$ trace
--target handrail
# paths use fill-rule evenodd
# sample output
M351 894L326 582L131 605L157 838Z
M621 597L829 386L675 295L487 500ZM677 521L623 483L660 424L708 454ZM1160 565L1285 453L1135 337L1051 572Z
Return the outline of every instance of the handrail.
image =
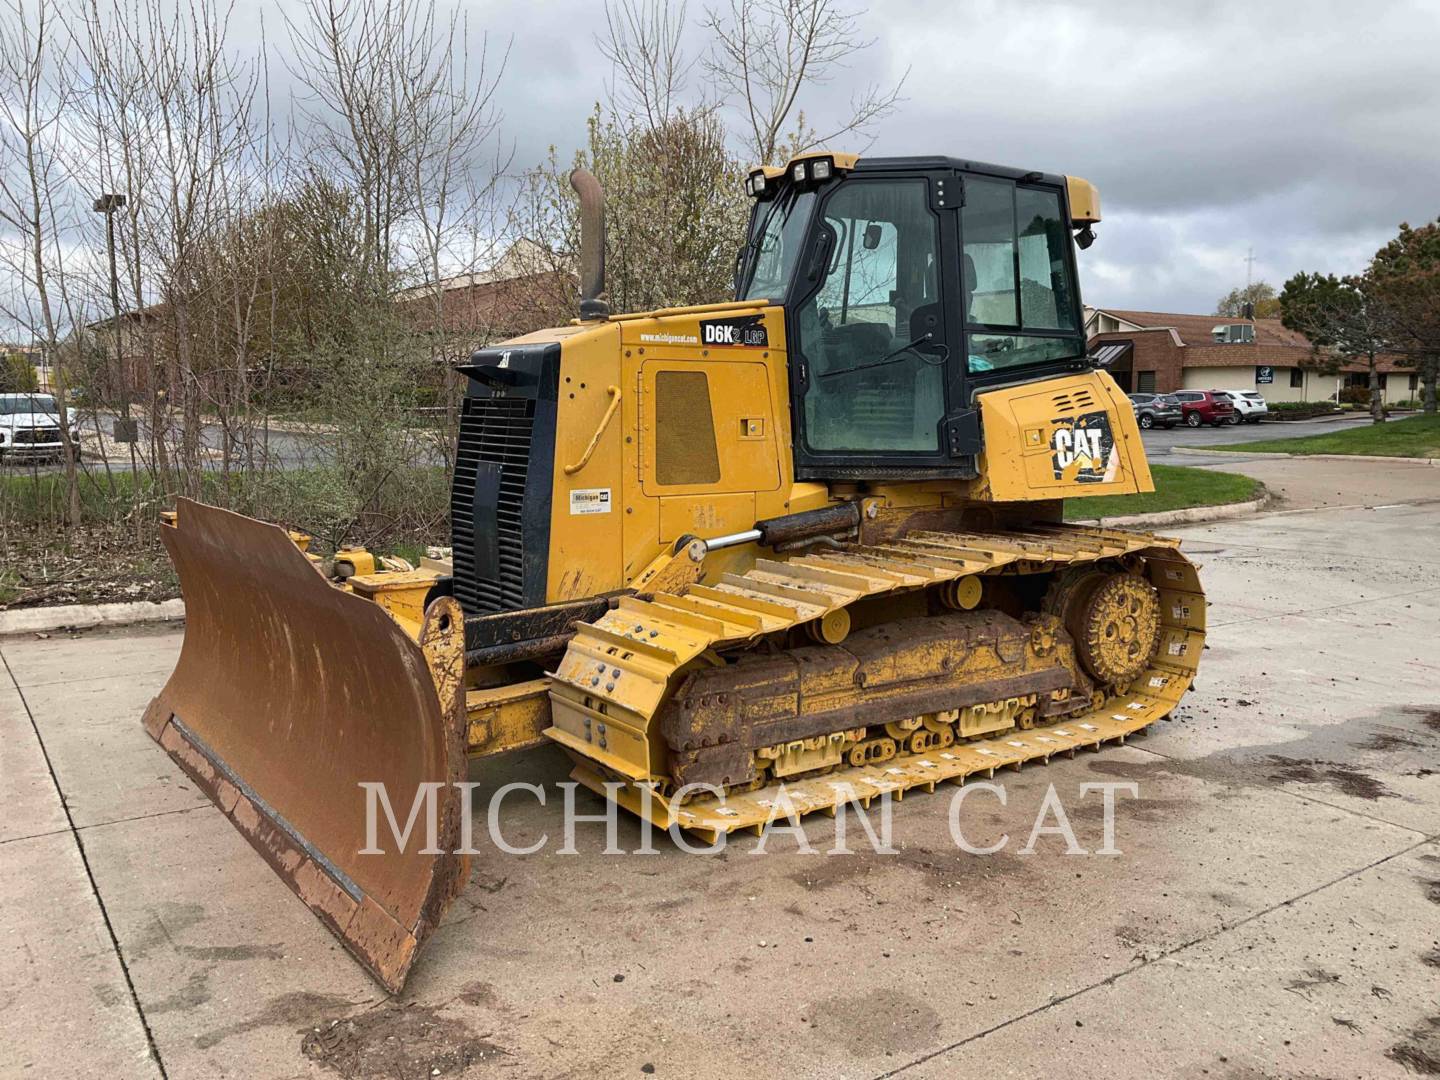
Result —
M571 476L584 468L591 458L620 403L621 398L619 386L614 385L607 386L607 392L611 397L610 403L580 460L573 464L564 466L564 473Z

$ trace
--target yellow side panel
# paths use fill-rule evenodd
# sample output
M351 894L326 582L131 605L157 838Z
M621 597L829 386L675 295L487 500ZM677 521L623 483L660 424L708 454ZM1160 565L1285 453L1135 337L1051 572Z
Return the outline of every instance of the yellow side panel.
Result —
M1132 405L1106 372L1091 372L983 393L979 398L984 440L977 497L998 503L1148 492L1154 489Z
M780 487L780 468L777 451L775 414L770 389L770 374L766 363L739 361L686 361L648 360L642 366L642 399L647 409L642 434L641 486L646 495L713 495L719 493L773 491ZM657 381L672 373L681 378L705 376L710 416L704 416L699 403L688 419L688 445L695 450L704 450L698 472L714 478L696 483L665 483L665 462L658 460L657 449L662 444L661 409L657 394ZM705 473L704 461L714 461L714 473Z
M665 497L660 499L659 538L661 542L667 544L686 534L707 538L749 530L757 520L756 501L753 493L731 493L704 497L684 496Z
M557 401L547 599L550 603L624 588L678 536L688 533L709 537L750 528L756 520L825 505L830 500L825 484L793 482L783 310L764 301L747 301L614 316L611 320L543 331L523 340L563 341ZM668 458L665 469L658 468L656 374L704 375L703 395L690 377L676 379L665 431ZM745 569L746 551L737 548L713 562L717 570ZM673 482L678 478L706 477L709 482Z
M633 398L633 387L624 387L621 366L620 331L615 325L602 325L564 341L556 407L556 426L547 589L548 602L588 597L622 587L623 451L627 432L623 414L627 390Z

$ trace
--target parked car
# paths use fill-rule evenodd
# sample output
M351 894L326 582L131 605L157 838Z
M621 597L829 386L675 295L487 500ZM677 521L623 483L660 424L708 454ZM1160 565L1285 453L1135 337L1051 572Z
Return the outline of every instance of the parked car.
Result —
M47 394L26 393L22 394L0 394L0 457L58 458L63 453L58 407L53 397Z
M1235 412L1230 422L1237 425L1241 423L1259 423L1269 412L1268 406L1261 394L1257 392L1226 390L1214 390L1214 394L1225 397L1234 405Z
M1191 427L1198 427L1205 423L1215 426L1230 422L1237 411L1229 398L1207 390L1178 390L1173 395L1180 403L1184 422Z
M1173 396L1153 393L1133 393L1128 395L1134 409L1137 422L1142 429L1150 429L1157 426L1169 429L1174 428L1183 418L1180 404Z

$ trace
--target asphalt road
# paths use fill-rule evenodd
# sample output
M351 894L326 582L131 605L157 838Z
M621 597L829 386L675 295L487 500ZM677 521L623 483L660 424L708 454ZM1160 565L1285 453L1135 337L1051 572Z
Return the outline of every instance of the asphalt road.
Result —
M174 628L0 638L0 987L6 988L0 1076L147 1077L615 1076L852 1078L990 1076L1068 1078L1412 1077L1440 1058L1440 922L1440 664L1433 649L1440 618L1440 548L1416 540L1440 529L1440 468L1396 466L1404 499L1363 487L1368 464L1286 460L1315 492L1344 502L1318 509L1299 491L1284 511L1179 530L1213 601L1198 685L1171 718L1125 746L996 775L1008 797L957 787L909 795L893 812L895 855L871 851L852 822L850 855L800 854L793 836L734 838L723 855L685 855L660 836L654 855L604 855L606 825L583 822L573 855L559 853L566 760L552 747L476 765L476 837L485 837L485 799L510 780L546 785L545 804L524 793L504 803L509 843L549 842L533 856L506 855L481 840L472 880L437 931L402 996L388 999L140 728L139 716L174 664L182 634ZM1061 836L1040 836L1031 855L1019 853L1052 784L1087 852L1102 845L1099 801L1079 784L1135 783L1136 796L1118 796L1113 856L1067 854ZM960 852L946 824L955 792L968 790L958 818L973 845L1010 842L995 856ZM809 841L831 848L835 822L806 818ZM618 846L638 846L635 821L620 815ZM600 801L582 793L580 810L600 814Z
M1284 439L1328 432L1343 427L1371 422L1368 417L1349 416L1297 422L1266 422L1233 426L1190 428L1182 425L1170 430L1158 429L1143 432L1144 445L1150 460L1177 465L1215 464L1236 459L1221 455L1203 458L1192 455L1176 455L1171 452L1176 447L1201 448L1260 440ZM320 463L330 458L324 435L288 430L276 430L271 433L269 447L273 463L286 470ZM214 451L223 444L224 431L217 425L205 425L202 435L202 444ZM37 465L16 462L3 466L8 471L53 471L58 467L50 464ZM121 448L111 457L110 468L129 469L128 459ZM109 430L110 418L104 418L101 422L103 430ZM91 462L94 468L103 467L97 462ZM149 436L142 433L142 442Z
M307 432L298 425L283 424L272 429L264 441L263 453L268 455L271 467L286 470L325 464L334 457L329 436L322 432ZM81 422L82 463L92 470L128 471L131 465L127 444L110 444L105 449L106 461L102 461L94 420L85 417ZM201 427L200 442L208 467L219 468L227 434L220 424L206 423ZM7 473L49 473L62 471L63 466L53 461L35 461L24 459L0 459L0 469ZM149 425L141 421L140 437L136 445L138 466L143 470L150 439ZM438 465L440 457L427 451L424 442L417 440L415 454L416 463L429 458ZM99 419L99 429L109 437L115 416L104 413Z
M1352 426L1371 422L1368 416L1325 418L1308 421L1263 421L1257 424L1226 425L1211 427L1190 428L1182 425L1170 430L1156 428L1141 433L1149 460L1172 465L1196 465L1238 460L1231 456L1219 454L1204 458L1191 454L1178 455L1171 452L1177 447L1196 449L1263 440L1284 439L1326 433Z

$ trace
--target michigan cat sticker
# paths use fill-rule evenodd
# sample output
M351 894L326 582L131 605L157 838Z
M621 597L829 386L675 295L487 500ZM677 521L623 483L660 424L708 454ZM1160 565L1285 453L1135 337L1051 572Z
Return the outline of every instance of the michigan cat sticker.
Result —
M569 493L570 515L608 514L612 511L611 488L599 488L597 489L574 489Z
M1054 479L1058 481L1085 483L1101 483L1113 481L1117 478L1119 464L1108 416L1103 410L1068 418L1058 418L1051 436L1052 463Z

